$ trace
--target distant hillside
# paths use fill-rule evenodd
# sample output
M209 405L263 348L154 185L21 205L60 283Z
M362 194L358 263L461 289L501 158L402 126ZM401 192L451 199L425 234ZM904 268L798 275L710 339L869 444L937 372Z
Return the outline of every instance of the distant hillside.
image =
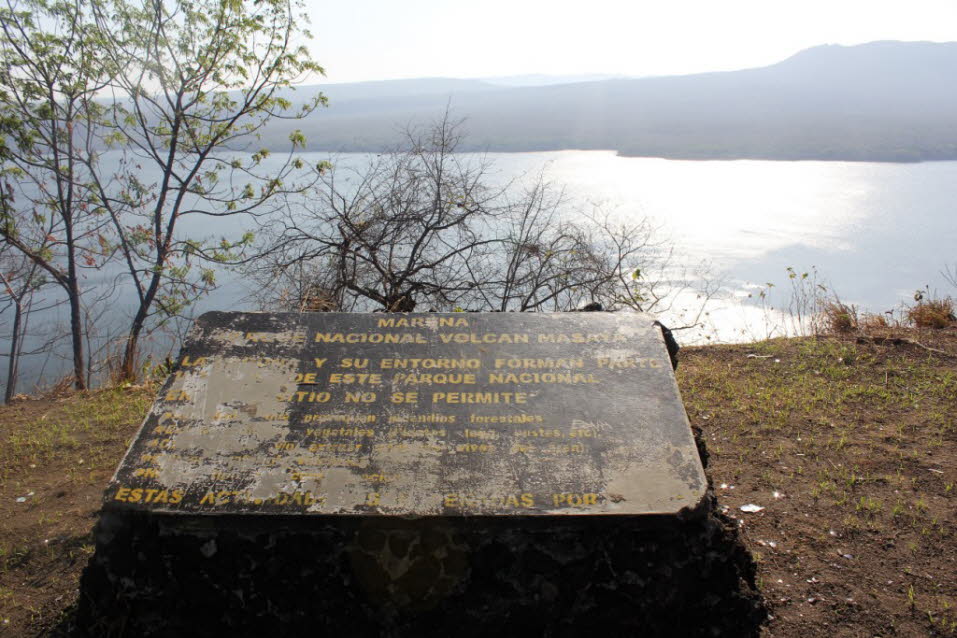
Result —
M279 122L266 130L266 144L284 146L290 129L300 127L307 133L310 151L379 151L396 142L402 126L436 117L450 102L456 115L467 118L468 150L515 151L570 149L614 149L626 155L705 159L757 158L898 161L957 159L957 43L903 42L887 41L849 47L830 45L811 48L773 66L729 72L633 79L616 79L541 86L508 87L477 80L429 79L321 86L331 104L304 123Z

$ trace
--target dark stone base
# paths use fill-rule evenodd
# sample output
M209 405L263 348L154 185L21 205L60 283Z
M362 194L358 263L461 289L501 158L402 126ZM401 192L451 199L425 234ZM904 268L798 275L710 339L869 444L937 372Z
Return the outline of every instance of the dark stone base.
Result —
M690 520L652 521L645 518L587 516L432 519L408 520L375 518L197 517L106 512L97 527L97 551L82 579L79 625L90 636L476 636L581 636L604 631L611 636L756 636L766 613L755 587L753 562L738 540L733 523L710 512Z

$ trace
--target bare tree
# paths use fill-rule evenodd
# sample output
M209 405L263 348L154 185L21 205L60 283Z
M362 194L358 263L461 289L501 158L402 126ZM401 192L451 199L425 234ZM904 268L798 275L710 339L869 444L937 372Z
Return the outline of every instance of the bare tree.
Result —
M273 241L270 263L255 270L270 280L277 275L308 293L342 309L382 309L408 312L419 306L451 307L473 287L465 264L472 260L481 261L496 239L491 233L490 222L500 214L499 191L487 185L485 162L454 153L460 138L457 125L446 118L426 132L409 131L407 148L373 157L368 167L323 170L321 184L303 207L290 207L286 215L271 228ZM305 284L294 282L308 271L312 277ZM289 290L278 291L278 297L289 297Z
M942 274L946 281L954 287L957 288L957 262L952 266L945 266L944 270Z
M475 279L486 283L476 289L482 293L480 307L501 311L568 310L596 303L608 309L627 307L637 310L650 310L662 300L658 292L659 282L641 279L641 268L661 258L666 242L657 236L655 227L646 219L625 223L616 220L596 206L587 211L577 210L575 205L567 200L563 191L552 186L540 175L522 193L518 200L507 204L500 244L495 252L496 267L483 277L477 272Z
M561 189L554 188L540 175L523 185L518 180L497 184L485 157L455 153L462 138L461 125L446 115L425 130L408 129L404 147L371 158L367 167L332 167L321 176L321 185L302 206L291 206L268 230L270 249L248 269L264 284L257 295L263 307L303 310L375 310L396 311L461 309L495 311L568 310L597 302L608 308L639 305L647 281L635 276L657 247L652 227L648 223L617 224L599 211L589 215L573 212Z

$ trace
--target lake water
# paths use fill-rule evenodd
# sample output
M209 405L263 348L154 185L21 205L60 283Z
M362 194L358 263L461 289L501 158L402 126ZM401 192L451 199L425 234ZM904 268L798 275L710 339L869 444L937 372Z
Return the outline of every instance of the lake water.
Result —
M533 174L544 168L550 181L564 185L570 197L584 207L596 204L624 219L650 218L674 242L680 262L690 267L704 261L710 262L710 279L723 283L720 296L708 303L701 327L680 333L683 342L752 340L783 333L788 323L777 311L788 305L788 267L799 273L816 269L818 278L845 301L876 312L891 310L912 299L915 289L927 287L943 295L957 295L941 274L946 266L957 267L957 162L899 164L827 162L689 161L619 157L612 151L565 151L542 153L492 154L494 178L504 180L523 173ZM245 282L225 273L220 278L222 286L200 302L196 310L247 308ZM22 364L20 390L29 389L41 373L46 384L67 369L66 360L57 357L29 359ZM243 231L235 222L216 229L207 218L182 226L185 232L235 235ZM66 314L34 318L36 340L48 335ZM120 300L110 305L110 314L120 324L130 305ZM4 335L12 322L8 313L0 316L0 346L5 352ZM363 155L344 155L337 162L361 165ZM755 293L772 282L770 299L762 301ZM688 321L687 316L665 316L676 326ZM695 307L695 298L685 297L677 307ZM88 288L110 279L104 275L87 281ZM325 154L311 154L310 161L325 159Z
M717 161L685 161L619 157L611 152L572 152L502 155L498 164L505 169L548 162L553 180L565 183L576 197L607 202L629 216L648 216L660 222L688 259L705 258L712 262L713 273L723 275L729 295L739 298L768 282L773 283L772 302L786 307L789 266L801 273L816 268L822 281L845 302L879 313L900 307L901 301L912 301L915 290L927 286L941 294L957 295L957 289L946 282L941 272L946 266L957 267L957 161L910 164L825 162ZM723 341L766 337L763 315L728 303L715 305L717 339Z

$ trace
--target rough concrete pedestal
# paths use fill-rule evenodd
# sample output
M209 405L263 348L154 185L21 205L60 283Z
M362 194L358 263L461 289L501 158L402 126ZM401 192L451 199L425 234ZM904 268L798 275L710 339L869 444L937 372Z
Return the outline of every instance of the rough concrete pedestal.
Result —
M289 315L213 312L200 319L150 414L108 489L96 534L96 552L82 578L79 623L89 636L580 636L602 631L611 636L752 636L764 616L751 561L728 523L717 512L680 399L660 327L644 316L599 313L556 315Z

